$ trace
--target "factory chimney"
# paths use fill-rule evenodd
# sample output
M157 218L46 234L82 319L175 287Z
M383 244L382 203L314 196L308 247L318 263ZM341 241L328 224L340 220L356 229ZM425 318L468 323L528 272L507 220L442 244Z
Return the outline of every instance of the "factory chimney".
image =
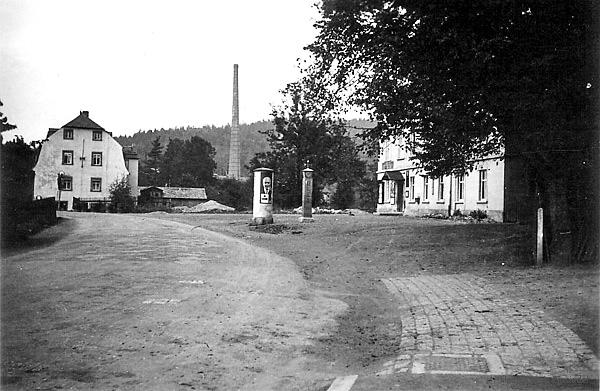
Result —
M239 107L238 84L238 64L234 64L233 87L232 124L231 122L230 149L228 171L228 178L240 179L240 151L239 128Z

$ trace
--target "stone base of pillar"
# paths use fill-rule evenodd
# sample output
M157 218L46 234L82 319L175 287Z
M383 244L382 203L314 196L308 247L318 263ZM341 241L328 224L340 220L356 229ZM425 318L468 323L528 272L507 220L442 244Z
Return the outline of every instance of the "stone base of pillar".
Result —
M305 223L310 223L315 221L314 218L310 217L300 217L299 220L300 222Z
M273 224L273 218L271 217L254 217L251 222L250 225L254 226L259 225Z

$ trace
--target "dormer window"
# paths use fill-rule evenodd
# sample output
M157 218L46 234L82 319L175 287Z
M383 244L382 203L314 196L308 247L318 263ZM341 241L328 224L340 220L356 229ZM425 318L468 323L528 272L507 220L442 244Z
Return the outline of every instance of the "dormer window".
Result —
M63 138L66 139L72 140L73 138L73 129L68 129L68 128L63 130Z
M93 131L92 138L93 141L102 141L102 131Z

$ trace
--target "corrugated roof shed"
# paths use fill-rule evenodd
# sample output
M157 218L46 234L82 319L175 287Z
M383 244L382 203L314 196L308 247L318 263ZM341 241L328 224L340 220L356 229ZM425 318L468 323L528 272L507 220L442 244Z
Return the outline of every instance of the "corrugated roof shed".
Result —
M194 188L172 187L163 187L151 186L149 187L142 187L141 189L142 191L150 188L155 188L159 189L163 191L163 198L189 199L207 200L205 188Z
M192 199L207 199L206 192L204 188L192 188L170 187L160 187L161 190L163 190L163 197L166 198Z

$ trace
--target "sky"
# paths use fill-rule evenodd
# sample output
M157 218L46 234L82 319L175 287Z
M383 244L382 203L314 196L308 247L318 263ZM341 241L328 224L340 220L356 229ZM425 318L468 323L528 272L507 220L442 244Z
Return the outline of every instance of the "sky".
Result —
M233 63L239 65L240 123L248 123L270 118L271 106L280 103L279 90L299 77L298 59L307 57L303 49L317 34L313 26L319 16L314 0L216 0L212 1L92 0L2 0L0 10L0 99L4 104L0 110L17 129L3 134L5 140L12 139L12 135L19 134L27 141L44 139L49 128L59 128L73 119L83 110L89 111L91 119L115 135L130 135L138 131L182 126L223 125L231 123L233 72Z

